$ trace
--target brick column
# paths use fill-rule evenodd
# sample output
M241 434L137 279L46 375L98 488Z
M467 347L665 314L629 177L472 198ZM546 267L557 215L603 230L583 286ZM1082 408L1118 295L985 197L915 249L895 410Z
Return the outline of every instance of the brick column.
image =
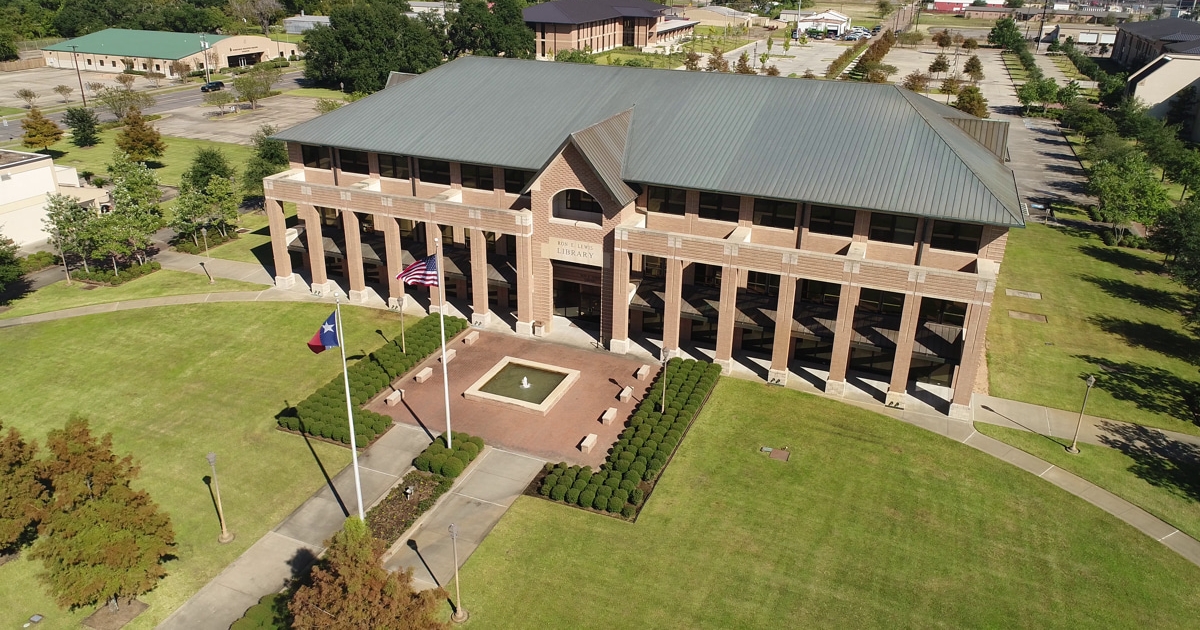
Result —
M429 287L430 313L440 312L442 303L441 297L442 291L445 287L444 268L444 261L438 261L438 281L439 285L435 287ZM438 249L434 239L440 239L441 235L439 227L436 223L427 219L424 223L426 234L427 255L434 255Z
M365 302L367 297L364 274L361 246L360 221L355 212L342 209L341 213L345 240L345 251L344 251L346 270L349 282L349 302Z
M909 294L905 296L900 326L898 333L893 367L886 399L887 406L904 409L905 404L905 396L907 387L909 371L918 323L921 297L915 294Z
M781 274L780 280L778 301L775 318L775 332L773 340L771 364L768 375L768 382L786 385L790 374L788 367L793 346L792 329L793 324L795 295L798 279Z
M385 252L387 269L389 293L388 302L389 308L403 309L406 304L406 298L404 284L396 277L403 269L402 251L402 244L398 220L392 217L376 216L377 224L382 224L385 240Z
M292 269L290 255L287 250L287 235L286 218L284 214L283 202L269 199L265 204L268 215L272 249L275 271L275 286L281 288L289 288L294 286L295 278Z
M962 353L959 366L955 373L953 391L949 415L955 419L969 420L971 416L971 402L980 358L983 350L983 346L991 305L969 304L963 335Z
M517 279L517 317L516 330L517 334L533 335L534 310L533 306L533 284L532 237L519 235L516 237Z
M471 228L469 241L471 261L472 301L472 324L478 326L486 326L492 321L488 303L487 244L483 230L476 228Z
M721 281L715 358L714 362L722 366L722 374L729 374L732 370L732 352L739 271L736 267L724 266Z
M843 395L845 388L845 381L850 353L850 344L853 332L854 317L859 295L859 286L850 284L843 284L841 288L829 376L826 383L825 392L832 395Z
M682 273L683 261L668 256L665 260L666 277L664 300L662 352L662 359L666 360L679 356L679 337L681 314Z
M628 253L614 250L612 268L611 330L609 344L610 351L622 354L628 353L629 343L628 335L629 329L629 296L630 262Z
M305 224L305 231L309 260L309 265L312 277L311 291L316 294L322 294L332 291L332 286L327 276L321 217L314 207L310 205L298 205L298 213Z

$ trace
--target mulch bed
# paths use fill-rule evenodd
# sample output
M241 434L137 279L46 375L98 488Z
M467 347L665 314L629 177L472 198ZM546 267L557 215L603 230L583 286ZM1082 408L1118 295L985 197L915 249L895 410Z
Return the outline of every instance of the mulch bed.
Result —
M113 611L108 605L104 605L94 613L82 621L82 626L96 630L119 630L147 609L148 605L137 599L119 601L119 610Z
M449 488L453 480L447 480L440 475L414 470L407 474L380 503L370 510L367 516L367 524L375 538L382 540L390 546L403 535L422 514L433 506L439 496ZM411 485L414 489L412 497L406 499L404 489Z

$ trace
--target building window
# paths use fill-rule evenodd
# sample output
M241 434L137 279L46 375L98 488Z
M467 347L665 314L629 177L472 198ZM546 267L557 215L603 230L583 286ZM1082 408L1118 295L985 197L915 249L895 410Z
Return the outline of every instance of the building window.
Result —
M750 293L761 294L772 296L778 296L780 280L779 275L752 271L747 272L747 289Z
M305 167L324 169L331 169L330 149L326 147L311 145L301 145L302 159Z
M602 213L602 209L600 205L591 195L582 191L572 189L565 191L565 208L570 210L594 213Z
M936 298L924 297L921 302L919 315L920 319L946 325L965 326L966 304Z
M388 154L378 154L380 173L381 177L396 179L409 179L410 177L408 158L404 156Z
M460 164L461 180L461 185L466 188L486 190L490 191L494 189L493 169L489 166L485 166L470 164Z
M853 236L856 214L855 210L814 205L811 209L809 220L809 231L824 234L848 237Z
M642 271L643 277L652 278L660 278L665 277L665 259L660 257L644 255L642 259Z
M911 245L915 243L917 218L881 213L871 213L869 236L870 240L900 244Z
M316 207L321 216L323 225L328 226L334 226L339 225L339 215L337 209L325 207Z
M91 65L93 64L93 60L91 59L86 59L86 63L87 65Z
M764 199L754 199L753 224L762 226L789 229L794 228L796 221L796 214L797 204L793 202L788 202Z
M141 65L141 69L144 71L147 70L147 65L146 63L142 63Z
M419 159L418 161L419 177L422 182L435 184L450 185L451 181L450 168L450 163L446 161Z
M859 309L868 312L878 313L886 315L901 315L903 307L904 294L863 288L860 292Z
M601 224L603 216L601 207L591 195L583 191L575 189L562 190L553 197L553 216L557 218L580 221L585 221L597 224Z
M512 194L521 194L532 179L534 175L533 171L529 171L514 169L506 169L504 171L504 187L506 192Z
M700 218L732 222L738 222L740 214L740 197L735 195L727 195L712 193L700 193L699 200L699 214Z
M979 251L983 227L978 225L944 221L934 221L930 246L934 248L975 254Z
M680 189L650 186L647 192L647 211L651 212L678 215L684 215L686 206L686 191Z
M340 167L342 171L350 173L369 174L369 160L367 152L353 150L339 149L339 155Z
M699 286L719 287L722 274L722 266L710 265L699 263L693 263L693 270L694 275L693 284Z
M154 67L156 72L160 72L161 70L160 64L155 64L155 66Z
M802 300L806 302L836 306L839 302L841 290L841 285L836 283L808 280L803 280L803 287L801 292Z

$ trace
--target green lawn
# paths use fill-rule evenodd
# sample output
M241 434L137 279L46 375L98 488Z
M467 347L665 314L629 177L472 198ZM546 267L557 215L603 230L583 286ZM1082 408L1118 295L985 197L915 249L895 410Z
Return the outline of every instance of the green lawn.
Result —
M1078 410L1085 387L1081 379L1091 372L1099 380L1089 400L1089 414L1200 435L1187 401L1198 388L1196 364L1200 359L1200 340L1190 333L1180 312L1189 307L1189 299L1180 286L1161 274L1161 254L1105 246L1094 234L1030 223L1026 229L1011 230L995 296L988 333L988 361L990 394L1066 410ZM1009 310L1046 315L1047 324L1009 317ZM1007 288L1043 293L1040 301L1005 295Z
M1017 468L931 433L839 402L735 379L723 379L634 525L531 497L520 497L462 570L463 597L473 625L512 628L1022 628L1190 627L1200 612L1199 568L1114 517ZM761 446L792 447L790 463L775 461L758 452Z
M162 165L158 167L152 164L161 184L171 186L178 186L182 174L188 167L197 150L201 148L216 148L222 150L230 163L239 168L247 162L253 154L253 147L234 144L167 136L163 136L163 141L167 146L166 152L157 162ZM50 147L56 164L62 166L74 166L80 171L89 171L101 176L106 176L106 165L112 161L113 152L116 148L115 138L120 129L111 129L100 133L101 143L93 147L83 148L75 147L66 139Z
M4 106L0 106L0 116L15 116L24 117L27 110L19 108L10 107Z
M270 287L253 283L222 279L212 286L204 275L168 270L161 270L152 274L115 287L97 287L85 290L85 284L77 281L68 286L65 279L33 292L11 303L12 309L0 313L0 319L4 319L89 305L167 296L215 292L260 291Z
M258 264L270 261L273 255L270 246L270 235L268 219L265 213L255 212L241 215L238 228L244 228L251 231L239 235L238 239L223 244L210 250L210 255L215 258ZM295 204L286 201L285 206L286 223L289 228L298 224Z
M1079 443L1080 454L1074 456L1064 449L1071 441L983 423L976 423L976 429L981 433L1002 441L1038 457L1092 482L1144 509L1192 537L1200 538L1200 466L1181 457L1179 465L1161 457L1150 449L1136 446L1137 440L1123 439L1121 449ZM1188 449L1188 453L1195 457L1198 449Z
M991 29L995 24L995 20L979 18L965 18L950 14L936 14L923 11L920 15L918 29L928 32L938 31L945 29L952 31L966 29L978 30L985 29Z
M97 432L113 432L116 453L133 455L142 470L137 486L145 488L170 516L177 532L177 559L165 565L169 575L143 599L151 607L127 629L152 628L324 484L315 456L331 477L350 461L348 449L314 441L310 448L302 438L275 430L274 415L339 374L337 352L314 356L304 344L332 309L328 304L238 303L178 306L112 313L0 330L5 365L13 366L0 381L0 405L5 423L42 442L48 429L62 426L72 413L87 416ZM68 613L56 608L34 576L38 567L21 559L0 567L0 620L13 628L33 614L47 615L40 628L74 629L90 611ZM397 315L364 307L343 309L348 355L362 355L384 344L376 329L390 337L399 331ZM227 546L216 543L219 527L204 477L210 473L205 453L217 452L224 509L237 540Z

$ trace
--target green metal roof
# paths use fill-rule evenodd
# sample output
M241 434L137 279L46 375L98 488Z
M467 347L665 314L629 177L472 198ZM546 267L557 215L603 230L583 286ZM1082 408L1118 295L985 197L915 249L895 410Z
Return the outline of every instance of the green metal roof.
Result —
M1007 226L1024 225L1013 174L997 156L946 117L965 115L893 85L587 65L466 56L393 87L281 132L275 137L289 141L539 171L571 136L629 110L628 134L619 161L619 177L625 181Z
M200 52L202 49L199 35L194 33L182 33L120 29L113 28L82 36L42 48L49 51L72 52L71 46L76 46L79 53L135 58L150 58L168 60L177 60ZM210 44L228 37L222 35L205 34L206 41Z

